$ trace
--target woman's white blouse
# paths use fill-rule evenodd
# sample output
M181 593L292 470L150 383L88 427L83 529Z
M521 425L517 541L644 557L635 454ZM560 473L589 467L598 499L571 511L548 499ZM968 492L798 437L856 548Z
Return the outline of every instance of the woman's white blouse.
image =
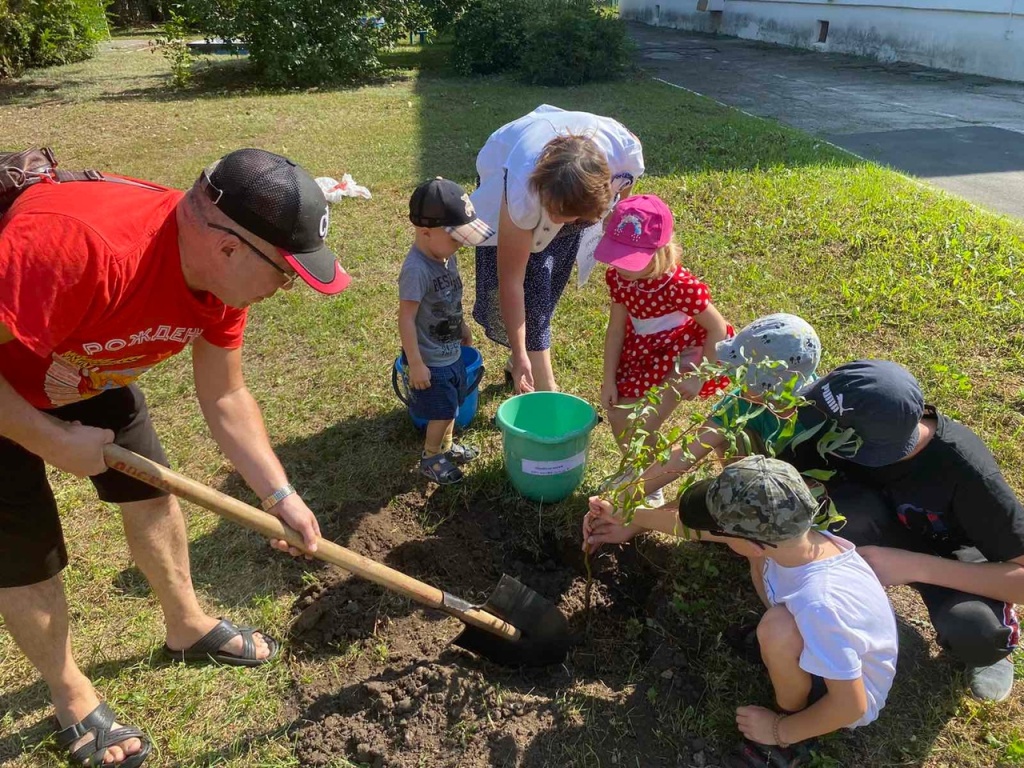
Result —
M555 137L570 134L591 137L605 155L611 172L613 193L634 182L644 171L641 141L616 120L584 112L566 111L550 105L541 105L530 113L497 129L489 138L477 157L477 170L481 183L471 197L478 215L497 230L503 191L507 196L510 219L520 228L533 231L530 251L536 253L544 250L562 226L552 222L542 207L538 196L530 187L529 180L544 146ZM497 244L497 235L482 244L489 247Z

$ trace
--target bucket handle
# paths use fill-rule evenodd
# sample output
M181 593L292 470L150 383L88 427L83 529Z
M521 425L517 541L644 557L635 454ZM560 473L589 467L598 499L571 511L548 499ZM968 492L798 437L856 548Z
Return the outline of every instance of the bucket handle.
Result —
M392 365L392 385L395 393L399 400L406 406L410 406L410 399L407 394L408 382L404 375L402 377L405 388L400 387L398 380L399 375L398 366L398 358Z
M467 396L478 389L486 372L485 366L481 364L472 384L467 389Z

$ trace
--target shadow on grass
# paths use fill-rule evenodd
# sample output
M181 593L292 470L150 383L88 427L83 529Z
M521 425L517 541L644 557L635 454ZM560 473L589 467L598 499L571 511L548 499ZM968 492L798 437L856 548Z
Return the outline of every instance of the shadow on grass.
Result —
M317 87L279 87L266 85L249 65L248 57L231 55L201 57L195 66L191 83L181 89L172 85L169 73L142 74L131 76L132 87L117 87L125 82L126 76L120 73L104 76L95 76L77 70L32 70L20 78L0 81L0 103L29 107L39 107L64 103L73 98L72 91L109 84L108 92L97 95L94 100L107 103L144 102L169 103L201 99L216 100L250 96L277 96L298 93L323 93L351 91L370 86L382 86L407 80L412 70L442 72L447 71L448 61L442 45L422 52L419 48L401 47L382 55L383 71L355 81L324 85Z
M356 90L369 86L380 86L402 81L408 78L408 73L393 71L387 72L355 82L314 87L278 87L266 85L251 67L246 57L233 57L229 60L205 62L196 68L192 81L188 86L176 88L166 79L156 76L153 85L126 89L100 96L99 101L114 102L144 101L171 103L181 101L234 99L239 97L280 96L298 93L324 93Z
M944 653L932 659L930 643L922 631L902 616L897 616L900 646L897 673L885 707L877 720L865 729L860 729L842 739L850 758L858 757L857 764L885 766L892 765L922 765L927 761L936 739L951 719L955 718L966 690L960 672L960 665ZM932 632L930 627L923 632Z
M319 521L323 538L346 546L365 518L378 514L395 498L427 483L414 469L421 439L409 422L406 412L396 409L378 415L348 419L318 433L274 446L289 478ZM251 604L255 599L294 593L302 588L306 571L327 568L318 562L294 559L270 549L263 537L225 519L212 530L198 537L189 545L194 585L225 606ZM114 578L117 589L136 596L148 592L148 584L134 565ZM217 488L224 493L255 506L254 496L237 472L233 472Z
M382 86L405 81L410 77L410 71L432 71L438 73L447 71L447 56L438 49L426 49L400 47L381 56L384 71L352 81L305 87L270 86L262 82L260 75L249 65L248 57L234 55L203 58L195 67L192 81L187 87L175 88L166 77L154 76L159 82L100 96L101 101L118 102L134 101L171 102L200 99L230 99L242 96L275 96L299 93L326 93L352 91L367 87Z

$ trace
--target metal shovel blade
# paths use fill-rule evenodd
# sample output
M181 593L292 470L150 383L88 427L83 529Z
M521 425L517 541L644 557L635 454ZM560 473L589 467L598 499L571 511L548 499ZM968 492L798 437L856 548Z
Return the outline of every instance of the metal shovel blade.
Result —
M527 666L540 667L564 662L570 646L571 637L567 620L554 604L505 573L482 608L506 621L521 631L521 638L516 641L507 640L472 626L467 626L453 642L458 646L503 666L514 667Z

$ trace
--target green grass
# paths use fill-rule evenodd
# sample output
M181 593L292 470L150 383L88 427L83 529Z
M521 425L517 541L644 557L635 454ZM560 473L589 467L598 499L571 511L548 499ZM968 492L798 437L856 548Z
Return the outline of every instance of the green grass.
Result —
M91 62L35 73L0 87L0 138L6 147L52 144L66 168L97 167L186 187L206 163L239 146L255 145L290 155L318 175L350 173L374 192L372 201L348 200L333 209L330 239L355 279L350 291L329 300L300 289L255 308L245 350L247 375L289 474L324 523L325 534L343 543L360 518L420 484L414 472L415 437L390 389L389 367L397 349L395 278L411 237L405 218L408 193L423 178L441 174L472 185L475 153L492 129L544 102L616 116L643 139L649 170L638 189L663 196L675 211L686 264L711 285L715 302L737 328L762 313L792 311L810 320L823 339L825 369L858 356L890 357L915 371L932 402L982 433L1018 493L1024 473L1024 312L1020 299L1023 228L843 154L808 136L644 79L570 89L525 88L510 81L455 79L444 71L442 46L399 51L394 76L364 88L270 92L253 86L238 63L207 64L191 90L172 91L165 60L144 50L109 50ZM335 675L342 656L283 661L255 672L177 668L160 663L155 653L163 639L159 607L130 562L115 512L95 501L89 484L53 475L73 559L66 575L78 661L126 720L143 726L156 737L157 765L294 766L285 699L296 686ZM962 698L945 661L932 659L931 631L917 599L900 589L897 604L920 636L912 653L920 662L897 683L893 703L871 729L827 740L824 753L843 764L967 766L1020 762L1023 699L1020 691L1005 705L982 707ZM754 670L728 658L716 635L753 596L743 569L722 552L684 544L672 558L679 612L704 643L691 662L709 689L699 709L663 712L666 733L693 731L724 746L734 740L733 707L766 697L767 685ZM271 553L258 538L192 509L189 522L195 583L208 609L285 634L292 602L303 586L305 566ZM469 436L486 450L462 491L435 498L423 516L426 531L471 496L484 497L509 516L522 518L524 538L542 527L575 532L584 494L543 513L517 502L502 478L499 438L488 422L500 400L500 349L480 343L491 372L481 400L482 416ZM188 361L182 356L142 380L169 454L178 470L252 501L207 434L192 395ZM0 632L0 757L15 768L62 765L48 743L46 691L6 634ZM571 287L556 316L554 359L564 389L597 400L606 294L597 278L581 291ZM603 427L596 435L588 484L613 466L614 447ZM467 286L474 285L471 254L461 259Z

